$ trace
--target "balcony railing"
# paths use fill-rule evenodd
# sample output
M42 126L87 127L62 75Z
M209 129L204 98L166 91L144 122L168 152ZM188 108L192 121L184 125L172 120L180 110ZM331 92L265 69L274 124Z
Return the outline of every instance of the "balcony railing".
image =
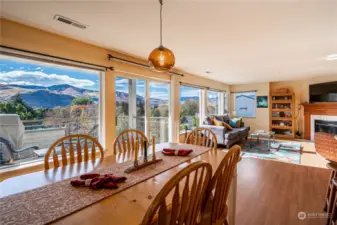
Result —
M168 142L168 136L169 118L167 117L150 117L150 125L149 123L150 129L150 137L154 136L156 137L156 141L157 143L162 142ZM129 129L134 129L130 124L129 119L131 118L128 116L119 116L117 117L116 126L116 131L117 135L121 133L123 131ZM145 129L145 116L136 116L135 118L134 116L136 127L136 129L141 131L146 134Z

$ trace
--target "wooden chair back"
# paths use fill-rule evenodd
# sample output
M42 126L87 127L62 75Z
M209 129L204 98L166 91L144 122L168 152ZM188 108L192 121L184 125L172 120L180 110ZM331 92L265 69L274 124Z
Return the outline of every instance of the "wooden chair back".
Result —
M104 158L104 153L103 148L99 142L94 138L88 135L80 134L66 136L58 140L53 144L51 146L48 150L46 154L44 159L45 165L46 170L50 168L49 159L51 155L52 157L54 167L59 167L62 163L62 166L66 166L66 165L88 161L90 159L96 159L96 147L100 152L100 158ZM60 162L57 152L58 149L62 157ZM91 149L90 155L88 154ZM83 156L81 155L83 151ZM75 142L75 147L74 145ZM76 154L76 159L75 157Z
M240 159L240 155L241 147L235 144L229 151L219 165L217 170L214 174L211 180L207 189L203 205L203 207L206 207L207 201L213 197L212 201L211 212L211 221L210 219L211 224L226 224L227 210L227 201L230 188L232 180L234 176L235 169Z
M115 138L113 146L114 150L114 154L119 153L123 153L130 152L134 150L136 145L136 141L138 141L142 154L143 154L144 148L144 141L146 141L147 145L148 146L149 146L149 142L147 136L146 138L145 134L138 130L129 129L131 130L126 130L120 133L116 139Z
M210 129L206 128L198 127L200 128L196 128L190 132L186 139L185 143L190 144L208 147L210 147L215 150L217 149L217 140L216 136Z
M153 201L146 213L141 224L144 225L163 224L174 224L195 225L201 209L202 200L212 175L212 169L211 164L200 161L191 164L179 172L168 181Z

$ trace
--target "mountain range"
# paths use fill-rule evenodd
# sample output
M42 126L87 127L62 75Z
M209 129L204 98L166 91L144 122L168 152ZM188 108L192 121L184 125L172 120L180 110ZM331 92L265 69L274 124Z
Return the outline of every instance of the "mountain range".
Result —
M71 85L66 84L47 86L49 87L42 86L28 85L6 84L0 84L0 102L8 102L12 100L18 94L20 94L21 98L30 106L34 108L47 108L62 107L69 106L75 98L84 97L92 99L95 103L99 101L99 92L82 88L75 87ZM128 93L116 91L116 103L124 102L128 102L129 97ZM163 104L168 104L168 101L166 100L155 98L151 98L150 103L151 107L156 107ZM180 100L181 103L191 99L196 100L200 99L196 95L191 97L181 97ZM136 98L136 102L144 102L144 97L137 95Z

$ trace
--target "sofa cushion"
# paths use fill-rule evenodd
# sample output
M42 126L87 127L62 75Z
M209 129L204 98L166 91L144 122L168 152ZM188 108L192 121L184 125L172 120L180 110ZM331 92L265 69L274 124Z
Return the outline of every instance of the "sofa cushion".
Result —
M224 136L225 139L239 139L240 137L240 133L241 131L237 129L234 128L234 129L225 133Z
M242 119L238 118L234 118L229 121L229 125L234 128L240 128L241 122Z
M205 121L204 122L205 125L214 125L213 120L211 117L207 117Z
M224 122L216 119L214 119L213 122L214 125L217 126L224 126Z
M224 122L223 123L225 127L226 127L228 131L231 131L233 129L228 123Z
M230 119L231 118L227 115L218 115L213 117L215 117L215 119L228 123Z

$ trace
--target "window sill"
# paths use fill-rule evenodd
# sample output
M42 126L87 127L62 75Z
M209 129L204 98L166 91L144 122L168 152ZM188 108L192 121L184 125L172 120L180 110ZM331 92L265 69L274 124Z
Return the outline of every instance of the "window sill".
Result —
M0 182L1 182L6 179L13 177L22 175L34 172L40 171L44 169L44 159L42 158L36 160L18 164L6 165L0 168Z
M1 182L6 179L13 177L27 174L44 170L44 157L42 157L34 160L30 160L26 162L23 162L15 164L7 165L0 167L0 182ZM107 150L108 149L104 149L104 153L105 157L109 155L110 155ZM60 156L58 160L61 160ZM99 154L99 151L96 152ZM75 157L77 156L75 153Z

